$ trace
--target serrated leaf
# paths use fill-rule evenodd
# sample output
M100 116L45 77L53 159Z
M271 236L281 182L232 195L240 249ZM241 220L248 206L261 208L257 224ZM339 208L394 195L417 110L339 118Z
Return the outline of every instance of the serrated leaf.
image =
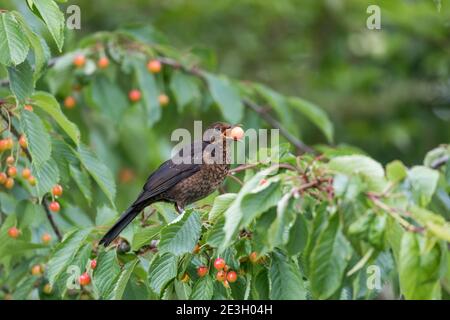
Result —
M185 213L166 226L161 231L161 236L158 248L161 253L169 252L177 256L187 253L192 252L200 237L201 227L201 222L199 214L193 211L186 211Z
M91 85L92 87L91 89L92 101L102 113L106 115L110 118L117 123L120 121L124 110L128 107L128 102L126 97L121 89L117 85L104 75L98 75L93 80Z
M313 296L319 299L326 299L333 295L341 286L345 270L351 256L351 249L350 245L342 233L338 214L330 218L328 226L321 233L311 254L310 263L310 273L311 289Z
M164 253L166 254L159 255L154 259L150 267L149 274L149 284L151 288L157 295L161 295L162 291L168 283L170 281L176 277L177 273L177 257L169 253Z
M120 274L120 268L118 263L116 254L116 250L101 251L97 259L97 266L94 271L93 278L93 283L95 290L97 294L100 299L106 299L110 296L116 282Z
M125 264L119 276L118 277L113 289L111 293L110 294L110 299L117 300L121 300L125 290L132 273L133 273L134 269L139 261L140 260L136 259L134 260L129 262Z
M57 4L52 0L33 0L33 4L39 14L37 16L44 21L58 48L61 52L64 41L64 33L65 21L63 13L60 10Z
M101 189L105 194L110 201L114 207L114 200L116 192L116 187L113 175L106 165L99 161L95 154L82 144L80 144L77 150L77 155L82 164L97 183Z
M28 144L28 149L31 155L33 164L37 165L41 165L50 159L51 151L51 143L50 136L40 118L36 114L32 112L25 111L21 113L21 126L27 140Z
M288 100L289 104L299 111L305 116L321 130L324 134L330 144L334 139L334 129L333 125L328 116L324 111L315 105L310 102L300 98L296 97L289 97Z
M34 276L28 276L19 284L13 294L13 299L16 300L23 300L27 299L33 289L38 277Z
M275 251L272 255L272 262L269 275L270 277L270 299L275 300L302 300L306 299L306 292L300 271L300 269L295 265L291 259L279 251Z
M149 73L147 69L140 63L135 63L134 66L135 71L139 86L141 90L144 105L147 112L147 116L150 127L161 119L161 109L158 98L160 94L153 74Z
M289 239L285 246L287 253L291 256L296 255L303 251L306 246L307 241L309 233L306 220L302 214L297 214L296 219L294 223L289 232Z
M224 229L225 223L225 219L224 217L220 217L209 231L208 231L206 240L209 245L213 247L219 247L223 242L225 235Z
M407 169L404 164L400 161L396 160L391 162L386 166L386 175L388 179L389 180L393 182L398 182L406 178L407 174Z
M415 166L409 170L408 175L408 179L410 183L414 198L417 203L422 206L426 206L430 202L433 195L436 190L437 184L439 179L439 175L438 171L428 168L424 166Z
M210 276L206 276L197 280L192 290L192 292L190 296L190 300L209 300L211 299L213 295L214 283L211 277Z
M249 193L244 196L241 202L240 206L243 213L242 225L246 226L252 222L256 218L261 214L266 211L272 207L276 206L279 201L283 195L281 191L280 184L279 180L269 184L265 188L261 189L256 189Z
M33 78L35 82L41 75L42 71L46 65L49 58L49 50L46 44L44 39L39 36L29 27L27 23L21 15L17 12L13 12L16 19L20 25L34 52L34 73Z
M158 235L161 229L161 226L150 226L144 228L133 234L132 248L133 252L139 249L145 245L149 245L154 238Z
M219 107L225 119L226 120L231 123L238 123L242 119L243 113L244 108L240 97L238 92L226 78L216 76L212 74L204 72L204 75L208 85L209 90L214 100Z
M86 171L78 169L78 168L73 165L69 165L69 169L71 176L74 180L78 187L81 191L88 203L89 205L92 201L91 180L90 181L89 176Z
M34 87L33 76L33 72L30 65L29 65L28 61L25 61L15 67L8 67L8 75L10 82L10 88L13 93L16 97L19 102L24 102L33 92Z
M252 294L254 299L261 300L268 300L270 296L270 285L269 280L268 271L266 268L262 268L255 277L255 279L252 284L253 290Z
M425 252L425 239L414 233L409 232L405 232L402 238L400 251L398 273L399 271L400 288L406 299L420 300L439 299L441 295L439 282L440 274L440 267L441 251L440 247L437 243L430 249Z
M23 62L26 58L28 54L29 48L29 43L22 32L20 27L12 12L0 12L0 64L7 65L5 66L17 65Z
M358 174L364 177L368 183L371 190L376 191L382 191L386 185L386 181L384 177L384 170L381 164L369 157L361 155L351 155L349 156L341 156L331 159L328 165L330 169L336 172L348 175L354 175Z
M170 84L170 88L175 97L177 104L179 113L183 111L184 107L200 96L199 88L194 78L191 76L186 75L182 72L176 71L172 76Z
M32 171L35 177L37 182L36 186L37 196L41 197L48 193L54 185L58 183L59 179L59 171L58 167L56 163L53 159L50 159L45 162L41 164L32 164Z
M263 170L258 173L245 183L237 195L236 198L228 208L224 214L225 218L225 224L224 228L225 234L225 238L221 246L220 251L223 251L229 244L231 240L238 230L242 222L243 217L243 213L241 209L241 203L244 196L253 191L259 184L261 180L276 169L275 167L270 167L267 169Z
M69 121L62 111L58 102L52 95L41 91L37 91L31 98L34 104L51 116L66 133L72 140L77 146L80 141L80 133L78 128L73 122Z
M61 243L59 243L51 257L47 265L46 274L50 284L53 285L60 275L65 271L67 267L75 256L85 240L87 238L91 231L90 229L81 230L73 231L67 234Z
M213 221L219 218L219 216L223 214L236 197L236 193L226 193L224 194L218 195L214 200L213 205L209 213L208 219L212 221Z

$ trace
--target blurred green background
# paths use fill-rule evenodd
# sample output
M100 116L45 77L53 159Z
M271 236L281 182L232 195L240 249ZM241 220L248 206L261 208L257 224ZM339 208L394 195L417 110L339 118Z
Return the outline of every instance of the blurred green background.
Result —
M421 162L426 151L450 140L450 5L449 1L423 0L366 1L362 0L283 0L277 1L243 0L239 1L181 0L150 1L146 0L113 1L107 0L76 0L61 4L63 8L74 3L81 8L82 28L67 34L66 49L73 49L82 36L101 30L113 30L126 23L149 23L163 33L174 46L187 51L192 50L206 58L203 68L220 72L239 79L263 82L283 94L302 96L328 111L336 127L336 143L347 143L359 147L383 163L399 158L409 165ZM366 26L367 6L375 3L381 7L381 30L368 30ZM308 144L320 143L325 140L315 129L305 128L303 138Z

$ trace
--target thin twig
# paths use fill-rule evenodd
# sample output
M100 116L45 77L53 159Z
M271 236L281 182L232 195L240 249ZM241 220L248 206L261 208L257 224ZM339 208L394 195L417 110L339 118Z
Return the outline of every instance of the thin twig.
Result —
M229 174L228 177L229 177L233 180L235 181L242 186L243 185L245 184L240 180L240 179L235 176L231 174Z

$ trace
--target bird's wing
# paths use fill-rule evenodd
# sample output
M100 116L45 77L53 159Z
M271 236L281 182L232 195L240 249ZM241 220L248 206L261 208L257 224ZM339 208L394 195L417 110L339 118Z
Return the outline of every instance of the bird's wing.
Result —
M137 206L146 202L150 199L168 190L174 186L179 182L199 171L201 167L201 163L194 163L193 159L190 163L178 163L172 159L165 162L155 171L149 176L145 184L141 193L133 204L133 206ZM202 152L208 144L207 142L199 143L195 142L191 144L191 159L202 156ZM183 156L183 150L181 150L179 155Z

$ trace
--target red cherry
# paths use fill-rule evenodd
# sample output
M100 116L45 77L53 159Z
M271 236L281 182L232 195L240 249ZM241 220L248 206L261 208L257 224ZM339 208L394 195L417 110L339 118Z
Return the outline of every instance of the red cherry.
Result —
M134 89L129 92L129 97L130 101L135 102L139 101L141 98L141 92L139 90L135 89Z
M7 172L9 177L15 177L17 174L17 168L14 166L12 166L8 168Z
M24 168L22 171L22 177L25 179L29 179L31 176L31 170L28 168Z
M9 165L13 165L15 161L14 157L12 156L8 156L6 159L6 163Z
M252 263L256 263L258 260L258 254L256 252L252 252L249 256L249 258Z
M79 281L80 285L85 286L90 284L91 280L90 275L86 272L84 273L79 277Z
M233 283L237 280L237 275L235 271L231 271L227 273L227 278L226 278L228 282Z
M11 189L13 188L15 183L13 178L7 178L6 182L4 184L7 189Z
M63 189L61 185L58 184L56 185L52 188L52 193L53 195L58 197L62 195L63 193Z
M52 201L49 205L49 210L53 212L58 212L60 209L60 204L56 201Z
M23 135L21 135L19 139L19 143L21 147L25 149L26 148L28 147L27 141L25 136Z
M5 184L8 178L6 174L7 173L1 172L0 173L0 185L3 184Z
M201 266L197 268L197 273L199 277L204 277L208 272L208 268L205 266Z
M221 270L219 271L218 271L216 275L216 279L221 282L226 280L227 274L225 271Z
M74 57L73 64L78 68L80 68L84 66L86 62L86 58L85 57L83 54L78 54Z
M217 258L214 262L214 267L218 270L222 270L225 266L226 264L224 259L222 258Z
M12 227L8 229L8 235L12 238L18 238L20 234L20 230L15 227Z
M169 104L169 98L166 94L162 94L158 96L159 103L161 106L165 106Z
M100 69L104 69L108 67L109 65L109 59L106 57L102 57L98 60L97 65Z
M73 109L76 105L76 101L74 97L70 96L69 96L65 98L64 102L64 106L68 109Z
M28 183L29 182L31 186L35 186L36 184L36 178L34 176L30 176L28 179Z
M97 260L96 259L92 259L90 265L92 270L93 269L94 270L96 268L97 264Z
M162 67L161 62L159 60L153 59L155 60L150 60L147 65L147 69L152 73L159 73L161 71Z
M51 235L47 233L44 233L41 238L42 242L46 244L50 242L51 240Z

